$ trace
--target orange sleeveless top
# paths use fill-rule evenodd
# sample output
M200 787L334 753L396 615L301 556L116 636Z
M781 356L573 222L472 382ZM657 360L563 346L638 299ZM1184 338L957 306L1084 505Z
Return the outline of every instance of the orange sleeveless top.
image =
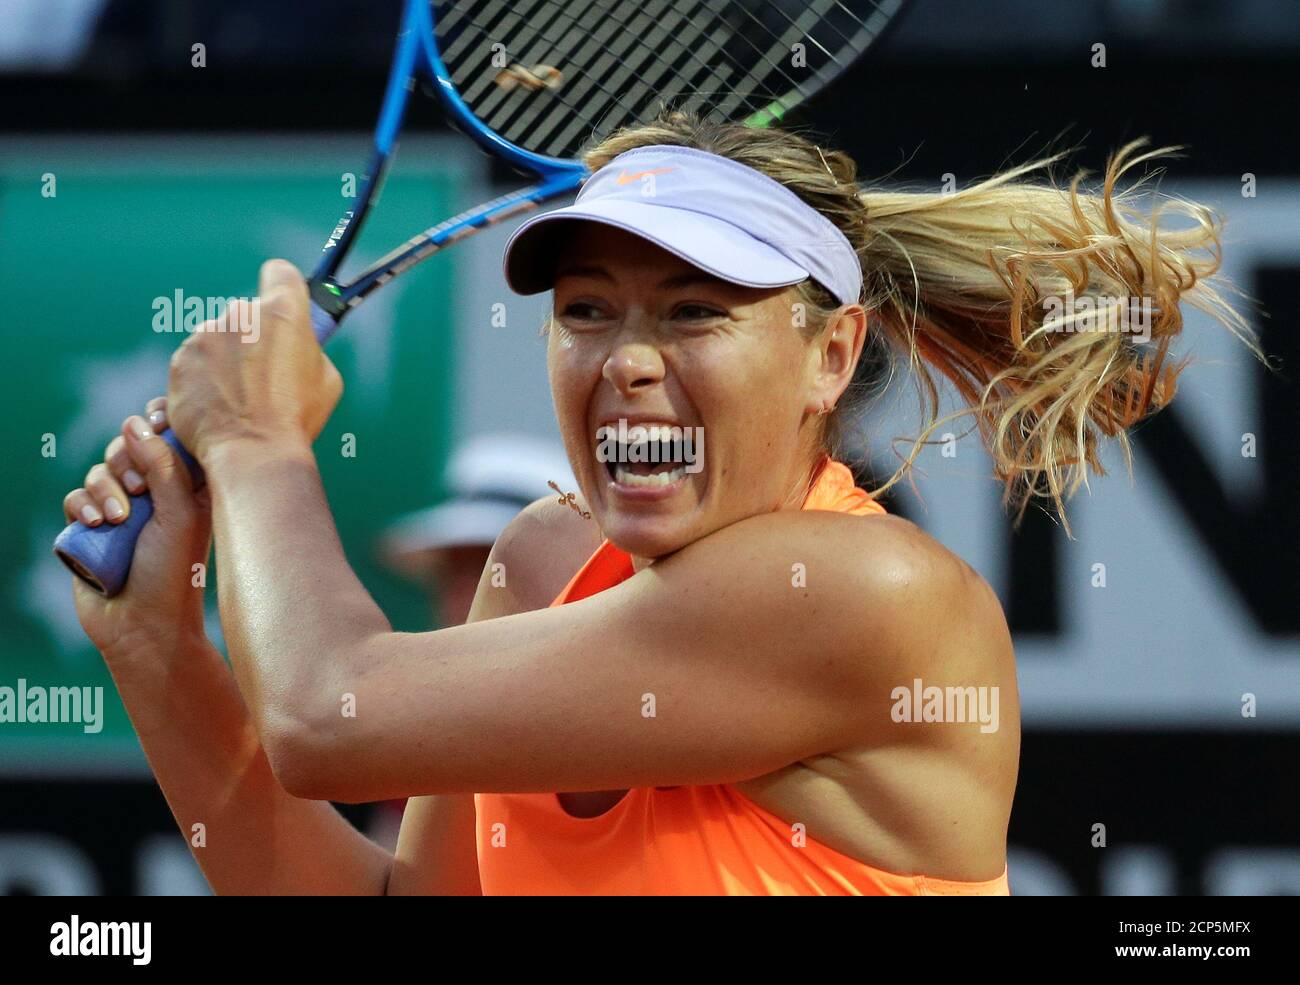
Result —
M731 784L631 789L613 808L595 818L574 818L564 810L555 794L475 794L477 846L481 887L485 895L1010 895L1006 873L988 882L963 882L885 872L824 846L757 805ZM828 458L801 508L866 515L886 512L855 484L848 467ZM552 604L559 605L586 598L633 576L632 558L605 540Z

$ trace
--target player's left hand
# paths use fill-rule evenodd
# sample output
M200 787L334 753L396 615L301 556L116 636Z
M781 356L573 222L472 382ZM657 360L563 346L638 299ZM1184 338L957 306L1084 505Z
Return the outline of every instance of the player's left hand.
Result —
M168 418L179 439L201 464L214 448L226 441L246 439L311 443L320 433L342 394L342 378L316 341L310 322L307 284L296 268L286 260L268 260L260 270L258 300L232 302L222 318L206 322L176 352L171 361L168 394Z

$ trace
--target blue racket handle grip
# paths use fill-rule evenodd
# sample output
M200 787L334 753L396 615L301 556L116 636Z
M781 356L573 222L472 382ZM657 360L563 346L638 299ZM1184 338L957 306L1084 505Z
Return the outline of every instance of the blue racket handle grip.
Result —
M313 331L319 344L324 346L337 329L342 316L346 309L338 315L332 315L314 300L310 300L310 318Z
M106 598L116 596L126 584L139 534L154 512L150 493L129 496L130 510L127 520L115 525L104 522L92 528L80 522L73 522L60 533L54 543L54 552L72 572ZM190 473L196 491L204 485L205 477L202 468L170 429L160 435L161 439L173 448ZM323 343L337 328L338 322L313 301L311 307L312 326L317 338Z
M130 508L127 520L115 525L104 522L91 528L80 522L73 522L60 533L54 543L54 552L72 572L105 597L116 596L125 585L140 532L153 514L152 497L147 492L129 496ZM205 481L202 469L170 429L160 435L161 439L171 446L189 470L196 489L201 487Z

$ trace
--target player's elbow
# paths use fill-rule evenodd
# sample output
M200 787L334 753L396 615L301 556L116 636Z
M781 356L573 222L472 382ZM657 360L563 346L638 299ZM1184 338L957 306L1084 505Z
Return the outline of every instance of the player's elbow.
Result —
M310 681L268 692L257 713L257 726L272 773L284 791L297 798L349 803L366 802L386 798L375 795L374 765L376 747L382 748L382 736L367 728L376 716L364 719L356 714L357 695L368 677L363 670L344 669L338 677L323 672ZM358 667L373 667L377 660L365 646L351 649ZM346 653L335 653L323 662L348 668L354 666Z
M264 748L273 775L281 787L293 797L310 800L348 801L338 774L339 758L334 746L338 740L316 723L298 718L284 718L262 731Z

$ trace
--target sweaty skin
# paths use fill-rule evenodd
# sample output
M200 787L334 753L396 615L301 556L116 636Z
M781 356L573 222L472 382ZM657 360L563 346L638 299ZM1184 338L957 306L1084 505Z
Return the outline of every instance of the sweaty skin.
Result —
M560 428L592 521L548 498L524 511L495 547L474 602L477 622L432 633L396 634L350 570L339 544L309 445L338 400L339 381L311 336L303 280L283 261L264 267L259 344L218 332L191 335L174 362L167 414L209 474L223 625L250 732L282 790L300 798L364 801L425 794L408 812L389 891L401 891L424 852L453 851L462 876L419 883L422 890L475 891L464 872L474 847L463 794L493 791L577 791L562 800L571 813L599 813L630 787L735 783L762 808L806 822L831 847L886 870L975 882L1001 875L1018 755L1018 711L1011 643L996 596L971 569L907 521L796 510L819 456L816 419L846 388L866 334L865 312L846 305L811 343L794 324L795 290L761 291L724 284L627 233L583 227L562 257L547 358ZM646 499L617 488L594 452L596 426L618 416L705 428L704 468L661 497ZM982 735L977 724L920 727L891 721L892 690L917 678L934 685L997 686L1001 694L1001 729ZM134 583L111 603L79 593L83 623L120 665L144 661L166 610L136 596ZM634 555L638 571L624 583L578 603L546 609L599 533ZM151 484L164 466L143 456L162 442L126 439L126 456ZM646 729L638 700L650 690L662 709L655 730ZM793 589L789 572L796 561L808 567L808 587ZM79 490L67 509L104 501L95 490ZM177 533L198 537L201 519L172 520ZM455 836L419 838L447 818ZM508 588L494 588L489 572L504 563ZM356 698L356 718L338 713L344 694ZM341 833L324 851L357 852ZM259 787L255 805L276 798Z

